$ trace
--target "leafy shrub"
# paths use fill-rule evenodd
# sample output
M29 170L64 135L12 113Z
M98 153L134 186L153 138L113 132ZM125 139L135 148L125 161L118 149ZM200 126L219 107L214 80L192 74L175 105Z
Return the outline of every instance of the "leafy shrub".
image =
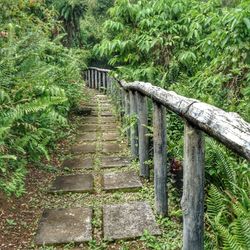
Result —
M104 26L106 35L101 44L96 46L95 51L101 56L109 56L110 64L118 67L122 77L128 80L138 80L149 81L157 85L174 90L186 96L194 97L230 111L237 111L250 121L250 109L248 104L250 100L249 90L250 78L249 72L250 56L249 51L250 29L250 7L249 0L243 0L234 7L223 7L223 3L217 0L202 1L194 0L184 0L180 1L170 0L143 0L139 1L117 0L113 8L109 9L110 19L106 21Z
M50 150L54 144L63 134L57 132L68 126L67 121L68 112L72 106L74 106L79 99L81 90L81 71L82 70L85 52L65 48L60 43L60 36L51 41L53 30L60 27L56 20L55 12L50 11L39 1L13 1L2 1L0 4L1 11L0 22L0 48L0 142L0 188L10 194L14 193L19 196L24 190L24 178L27 171L25 167L29 161L37 162L43 157L49 158Z
M97 55L109 58L109 64L114 67L121 78L130 81L137 80L148 81L163 88L176 91L177 93L209 103L231 112L237 112L248 121L250 121L250 24L250 0L230 1L211 0L205 1L191 0L141 0L137 1L123 0L116 0L114 6L109 11L110 18L104 24L104 31L106 35L100 44L93 49ZM249 164L208 138L206 146L206 173L208 188L207 213L208 219L207 228L211 249L249 249L249 231L246 226L249 221L249 170ZM168 146L170 155L182 160L183 150L183 125L175 115L168 113ZM242 231L242 235L238 232Z

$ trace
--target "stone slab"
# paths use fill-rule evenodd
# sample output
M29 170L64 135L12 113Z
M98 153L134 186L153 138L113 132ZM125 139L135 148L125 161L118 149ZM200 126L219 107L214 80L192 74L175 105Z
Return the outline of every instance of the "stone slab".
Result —
M101 107L100 111L103 112L107 112L112 110L113 108L110 104L110 108L109 106L101 106Z
M90 109L95 110L99 108L98 104L90 105L92 104L88 104L84 107L87 108L92 108Z
M106 110L107 109L111 110L113 107L110 103L102 103L101 107L102 111L104 108Z
M92 240L92 226L91 222L92 218L92 209L88 208L60 208L56 209L46 209L43 213L42 217L40 221L37 233L35 238L35 242L37 245L56 244L61 244L73 242L79 243L88 241Z
M119 190L124 191L134 191L139 190L142 186L142 184L138 175L135 171L130 171L132 172L122 172L118 173L118 172L107 173L103 174L103 190L106 191L115 191Z
M160 235L161 233L159 228L156 222L153 212L148 203L144 202L135 202L131 203L114 205L105 205L103 208L103 222L104 240L112 240L133 239L142 236L146 229L151 235Z
M95 132L85 132L87 133L83 133L79 135L78 134L77 141L78 143L90 141L97 141L97 133ZM98 126L97 124L96 126Z
M105 124L116 123L116 118L114 117L101 117L100 120L100 124Z
M101 131L99 132L108 131L118 131L118 129L116 125L114 124L84 124L80 126L79 126L78 130L81 135L84 134L92 133L95 132L95 133Z
M103 95L99 94L100 95L96 95L96 98L99 100L104 100L108 99L107 95Z
M108 156L104 157L101 157L101 168L107 168L122 167L126 167L130 165L131 164L131 160L127 157Z
M80 169L93 169L93 164L94 166L93 159L89 157L87 158L73 158L64 160L63 164L62 165L63 168Z
M53 193L60 192L83 192L81 193L88 192L93 192L94 190L94 179L92 174L76 174L78 175L58 176L57 176L55 180L53 182L49 191Z
M102 138L103 141L118 141L120 138L119 133L115 132L112 132L108 133L103 133Z
M87 132L85 133L90 132L96 132L100 129L99 125L96 126L92 124L84 124L80 126L79 125L79 130L82 132Z
M105 131L111 131L118 130L118 126L114 123L115 124L104 124L100 125L100 128Z
M72 146L71 151L74 154L84 154L95 153L96 151L96 144L94 143L90 143L92 144L81 144Z
M100 111L100 116L103 117L110 117L114 116L112 112L108 111L102 111L101 113Z
M121 144L114 142L103 142L102 145L102 152L107 154L112 153L110 154L114 153L117 153L122 152L124 148L123 148Z
M99 122L99 118L95 116L87 116L89 117L85 117L82 122L86 124L97 124Z

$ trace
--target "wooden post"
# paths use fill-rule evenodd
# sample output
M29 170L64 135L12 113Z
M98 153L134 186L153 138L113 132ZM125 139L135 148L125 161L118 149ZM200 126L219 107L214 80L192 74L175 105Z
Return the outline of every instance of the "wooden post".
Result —
M93 90L94 84L94 70L91 69L90 71L91 73L90 72L91 76L91 81L90 86Z
M108 92L107 90L109 96L111 93L111 84L109 75L107 73L106 78L107 82L107 86Z
M104 84L106 92L107 95L108 91L108 87L107 78L107 73L104 73L104 80L105 78L104 83L106 84Z
M122 91L124 91L125 105L125 115L126 119L128 119L130 114L130 106L129 99L130 101L129 96L129 92L125 90ZM130 137L130 126L129 128L128 124L126 124L127 127L126 134L128 142L129 145Z
M153 115L153 133L154 139L153 137L154 143L154 177L155 199L155 205L157 213L162 216L166 216L168 213L167 179L167 168L166 133L166 108L157 102L153 102L153 108L154 106Z
M98 89L100 92L101 88L101 80L102 80L101 76L101 72L99 70L98 73Z
M204 170L205 166L204 161L205 156L204 143L204 137L203 132L197 129L187 122L186 122L185 126L184 139L184 165L183 188L182 206L183 214L183 250L203 250L204 248L204 178Z
M91 85L91 70L88 69L88 86L90 89Z
M125 98L124 94L125 94L122 88L120 88L121 103L121 119L123 123L125 112Z
M94 84L94 88L97 89L98 87L98 74L97 70L94 70L95 74Z
M89 86L91 89L92 85L91 87L92 82L91 84L92 78L91 70L89 70Z
M102 74L102 84L103 82L102 87L104 92L106 93L106 78L105 77L106 73L104 71Z
M99 71L96 70L96 89L99 90Z
M137 92L137 100L138 108L137 106L138 114L138 120L139 140L139 150L140 170L140 175L143 177L148 178L150 177L149 168L148 164L146 163L149 159L149 140L147 136L148 130L147 128L148 124L148 114L147 97Z
M137 120L136 120L135 124L132 125L130 131L130 139L131 151L133 159L138 159L138 127ZM131 91L129 91L130 107L130 117L135 116L135 119L137 119L137 105L136 97L135 92Z
M93 88L94 82L94 71L92 69L90 70L91 78L90 87Z
M91 87L91 70L89 68L88 72L89 70L89 84L88 85L90 89Z

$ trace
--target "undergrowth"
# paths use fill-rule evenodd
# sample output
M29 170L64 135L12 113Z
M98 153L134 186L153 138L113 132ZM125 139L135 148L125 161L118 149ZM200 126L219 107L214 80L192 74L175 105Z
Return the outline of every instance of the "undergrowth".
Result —
M64 137L64 132L68 127L67 119L70 108L76 104L81 96L81 70L84 66L86 52L75 49L69 49L62 46L60 41L63 35L53 36L54 29L60 30L61 26L57 19L57 14L49 9L41 2L5 0L0 3L0 73L0 188L8 194L15 194L19 197L25 190L24 181L28 163L36 164L43 159L49 159L51 150L55 147L57 141Z

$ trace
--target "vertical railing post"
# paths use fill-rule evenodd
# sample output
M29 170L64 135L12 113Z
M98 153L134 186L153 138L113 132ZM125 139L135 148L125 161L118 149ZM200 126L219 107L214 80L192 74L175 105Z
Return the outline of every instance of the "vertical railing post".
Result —
M91 72L92 70L92 83L91 86L92 84L91 88L94 88L95 86L95 70L92 69Z
M131 91L129 91L130 113L130 117L134 117L132 118L137 120L133 120L133 123L130 130L130 141L131 151L133 159L138 159L138 131L137 114L137 101L135 92Z
M101 91L105 92L104 83L105 85L104 77L105 73L103 72L102 71L101 78Z
M94 70L95 74L94 84L94 88L97 89L98 85L98 74L97 70Z
M90 70L89 68L87 72L88 76L88 80L87 85L90 89Z
M129 96L129 92L125 90L124 91L125 107L125 119L127 120L129 118L130 112L130 102L129 104L130 99ZM128 145L130 141L130 125L129 127L127 123L124 124L127 126L126 135L128 141Z
M107 90L109 96L110 94L111 96L111 83L109 75L107 73L106 78L107 88L108 92Z
M89 69L89 86L91 89L91 79L92 81L91 69Z
M93 71L91 68L90 73L90 88L93 88Z
M121 106L121 119L123 123L125 111L125 98L123 89L120 87L120 91L121 101L120 100Z
M101 73L102 72L98 71L98 89L100 92L101 88Z
M205 156L204 149L204 137L203 132L197 129L187 122L186 122L185 126L184 139L184 161L183 192L182 202L183 218L183 250L203 250L204 248L204 178L204 170L205 166L204 161Z
M99 72L100 71L96 70L96 80L97 78L96 83L96 89L99 90Z
M162 216L166 216L168 213L167 179L167 160L166 129L166 108L157 102L153 102L153 108L154 106L153 115L153 123L154 157L154 177L155 199L155 205L157 213Z
M106 74L104 71L102 77L103 85L103 89L105 93L107 92L106 81Z
M150 177L149 168L147 161L149 160L149 140L147 135L148 131L147 127L148 125L148 112L147 101L147 97L137 92L137 102L138 108L137 106L138 114L138 124L139 144L139 150L140 170L140 175L143 177L148 178Z

